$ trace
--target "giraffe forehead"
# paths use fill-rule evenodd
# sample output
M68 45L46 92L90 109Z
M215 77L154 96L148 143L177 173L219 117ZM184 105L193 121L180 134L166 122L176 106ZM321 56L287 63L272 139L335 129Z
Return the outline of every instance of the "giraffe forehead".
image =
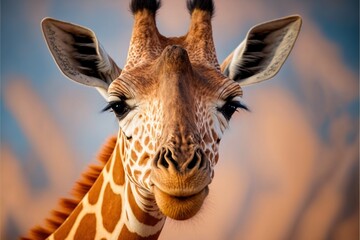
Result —
M222 98L227 97L224 95L242 95L242 90L239 84L227 78L215 69L191 63L191 74L186 75L184 74L178 77L177 81L171 81L170 76L174 75L177 71L168 71L166 76L157 73L155 63L140 66L130 70L124 70L118 78L113 81L108 90L110 95L123 96L126 98L136 98L139 100L147 100L160 99L164 96L159 93L165 92L169 92L169 89L174 89L174 86L177 87L176 91L181 91L199 101L208 101L212 98ZM162 89L160 85L164 85Z
M207 95L210 97L218 92L224 85L223 83L230 81L221 73L214 51L203 52L189 43L189 39L183 37L176 38L163 38L152 48L144 50L142 45L131 43L130 48L130 53L135 54L136 58L129 53L127 62L119 78L112 83L109 89L122 93L124 84L131 88L129 92L134 92L141 97L142 95L154 98L158 97L159 92L165 91L177 84L180 86L179 91L185 91L193 95ZM203 55L211 54L212 58L208 58L204 61ZM165 89L158 87L165 84ZM209 63L208 59L212 59Z

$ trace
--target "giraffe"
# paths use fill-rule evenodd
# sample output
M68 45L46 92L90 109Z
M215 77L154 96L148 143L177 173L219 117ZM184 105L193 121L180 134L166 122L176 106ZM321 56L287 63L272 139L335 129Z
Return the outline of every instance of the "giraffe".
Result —
M134 24L126 64L121 70L101 45L92 31L84 27L46 17L42 22L42 30L49 49L56 63L65 76L74 81L95 88L106 100L108 104L102 111L113 111L119 123L119 132L106 143L99 156L100 165L90 167L74 190L74 199L62 199L60 210L54 210L47 227L36 227L31 232L31 239L158 239L167 217L177 220L186 220L197 214L201 208L209 192L209 185L214 177L214 168L219 158L218 150L220 142L232 116L239 109L249 110L241 101L243 86L263 81L272 78L280 69L290 52L297 38L302 20L298 14L260 24L250 29L244 41L220 64L217 59L212 34L211 20L214 12L214 4L212 0L187 0L187 7L191 16L191 23L187 34L180 37L166 37L160 34L156 26L156 13L161 5L160 0L131 0L130 8L134 18Z

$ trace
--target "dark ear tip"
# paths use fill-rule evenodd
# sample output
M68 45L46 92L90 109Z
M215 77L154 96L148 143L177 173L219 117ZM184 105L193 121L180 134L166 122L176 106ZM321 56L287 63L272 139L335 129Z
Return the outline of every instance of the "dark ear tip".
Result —
M46 17L41 20L41 24L43 24L47 22L51 19L50 17Z
M46 27L57 26L57 27L59 26L63 26L67 24L70 24L50 17L46 17L41 20L41 26L44 31Z
M294 21L301 21L302 23L302 19L301 15L297 14L292 15L288 16L289 19L294 19Z
M43 28L48 25L55 20L49 17L46 17L42 19L40 23L41 27Z

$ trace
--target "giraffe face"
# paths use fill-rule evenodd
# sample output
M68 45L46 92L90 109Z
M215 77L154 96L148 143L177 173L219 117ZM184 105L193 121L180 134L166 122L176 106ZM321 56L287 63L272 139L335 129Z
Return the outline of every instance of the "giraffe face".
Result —
M138 238L157 239L165 221L165 216L178 220L189 219L199 211L209 191L209 186L214 176L214 167L218 160L219 143L233 113L239 108L247 109L240 101L243 86L263 81L271 78L277 73L291 51L300 30L302 20L300 16L294 15L257 25L249 31L244 41L219 65L213 41L211 20L214 12L214 4L212 0L187 0L187 7L191 16L191 20L188 32L184 36L168 38L160 34L156 26L156 14L161 5L160 0L131 0L130 7L134 17L134 25L126 64L123 69L119 68L98 41L93 31L84 27L49 18L42 20L42 30L50 51L62 72L73 81L96 88L109 102L105 110L113 110L119 120L120 129L116 145L109 160L95 183L98 187L107 181L106 189L115 187L113 197L104 197L101 209L110 210L112 216L102 218L113 222L116 230L112 232L112 239L120 233L119 239L133 239ZM68 218L61 212L55 212L56 221L49 219L50 226L57 225L59 216L64 219L79 218L77 210L83 208L83 201ZM100 198L103 188L93 187L84 198L92 192ZM48 229L35 228L35 236L48 235ZM58 228L69 234L69 221ZM87 219L88 213L80 223L81 229L86 229ZM90 206L91 216L96 216L93 212L96 208ZM99 226L99 220L89 224ZM120 214L114 213L114 205ZM65 205L74 205L72 200ZM113 174L107 174L111 167ZM91 180L94 174L90 172Z
M208 187L214 175L214 167L218 159L218 149L221 138L231 116L237 108L242 106L239 101L242 92L239 84L227 78L214 68L192 63L186 48L176 45L169 45L162 50L151 64L145 64L123 70L119 78L114 81L109 88L109 104L113 109L119 120L120 130L120 136L125 136L124 163L125 172L130 181L154 194L157 203L160 209L165 215L174 219L188 219L197 213L208 193Z
M45 19L42 23L43 31L50 50L63 73L74 81L96 88L109 102L107 109L112 109L118 117L120 127L118 143L127 180L139 187L141 193L147 194L146 200L155 198L157 205L163 214L175 219L188 219L197 213L209 191L208 187L213 177L214 166L217 162L219 143L231 117L237 108L247 108L239 102L242 93L241 86L259 82L272 78L279 70L293 47L301 26L301 17L291 16L258 25L251 29L242 43L219 66L213 41L211 21L214 10L213 0L188 0L187 4L191 17L189 29L185 36L168 38L160 34L156 26L156 12L161 5L159 0L138 1L131 0L131 10L134 16L134 25L126 65L121 70L101 46L92 31L83 27L52 19Z

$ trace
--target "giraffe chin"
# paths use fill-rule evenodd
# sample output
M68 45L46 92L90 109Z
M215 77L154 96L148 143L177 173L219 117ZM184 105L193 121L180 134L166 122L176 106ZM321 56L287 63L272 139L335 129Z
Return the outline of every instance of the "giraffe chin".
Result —
M161 212L166 216L175 220L186 220L194 216L200 209L205 199L208 194L209 190L208 186L199 192L193 195L185 196L178 196L170 195L162 191L158 187L154 186L154 193L156 202Z

